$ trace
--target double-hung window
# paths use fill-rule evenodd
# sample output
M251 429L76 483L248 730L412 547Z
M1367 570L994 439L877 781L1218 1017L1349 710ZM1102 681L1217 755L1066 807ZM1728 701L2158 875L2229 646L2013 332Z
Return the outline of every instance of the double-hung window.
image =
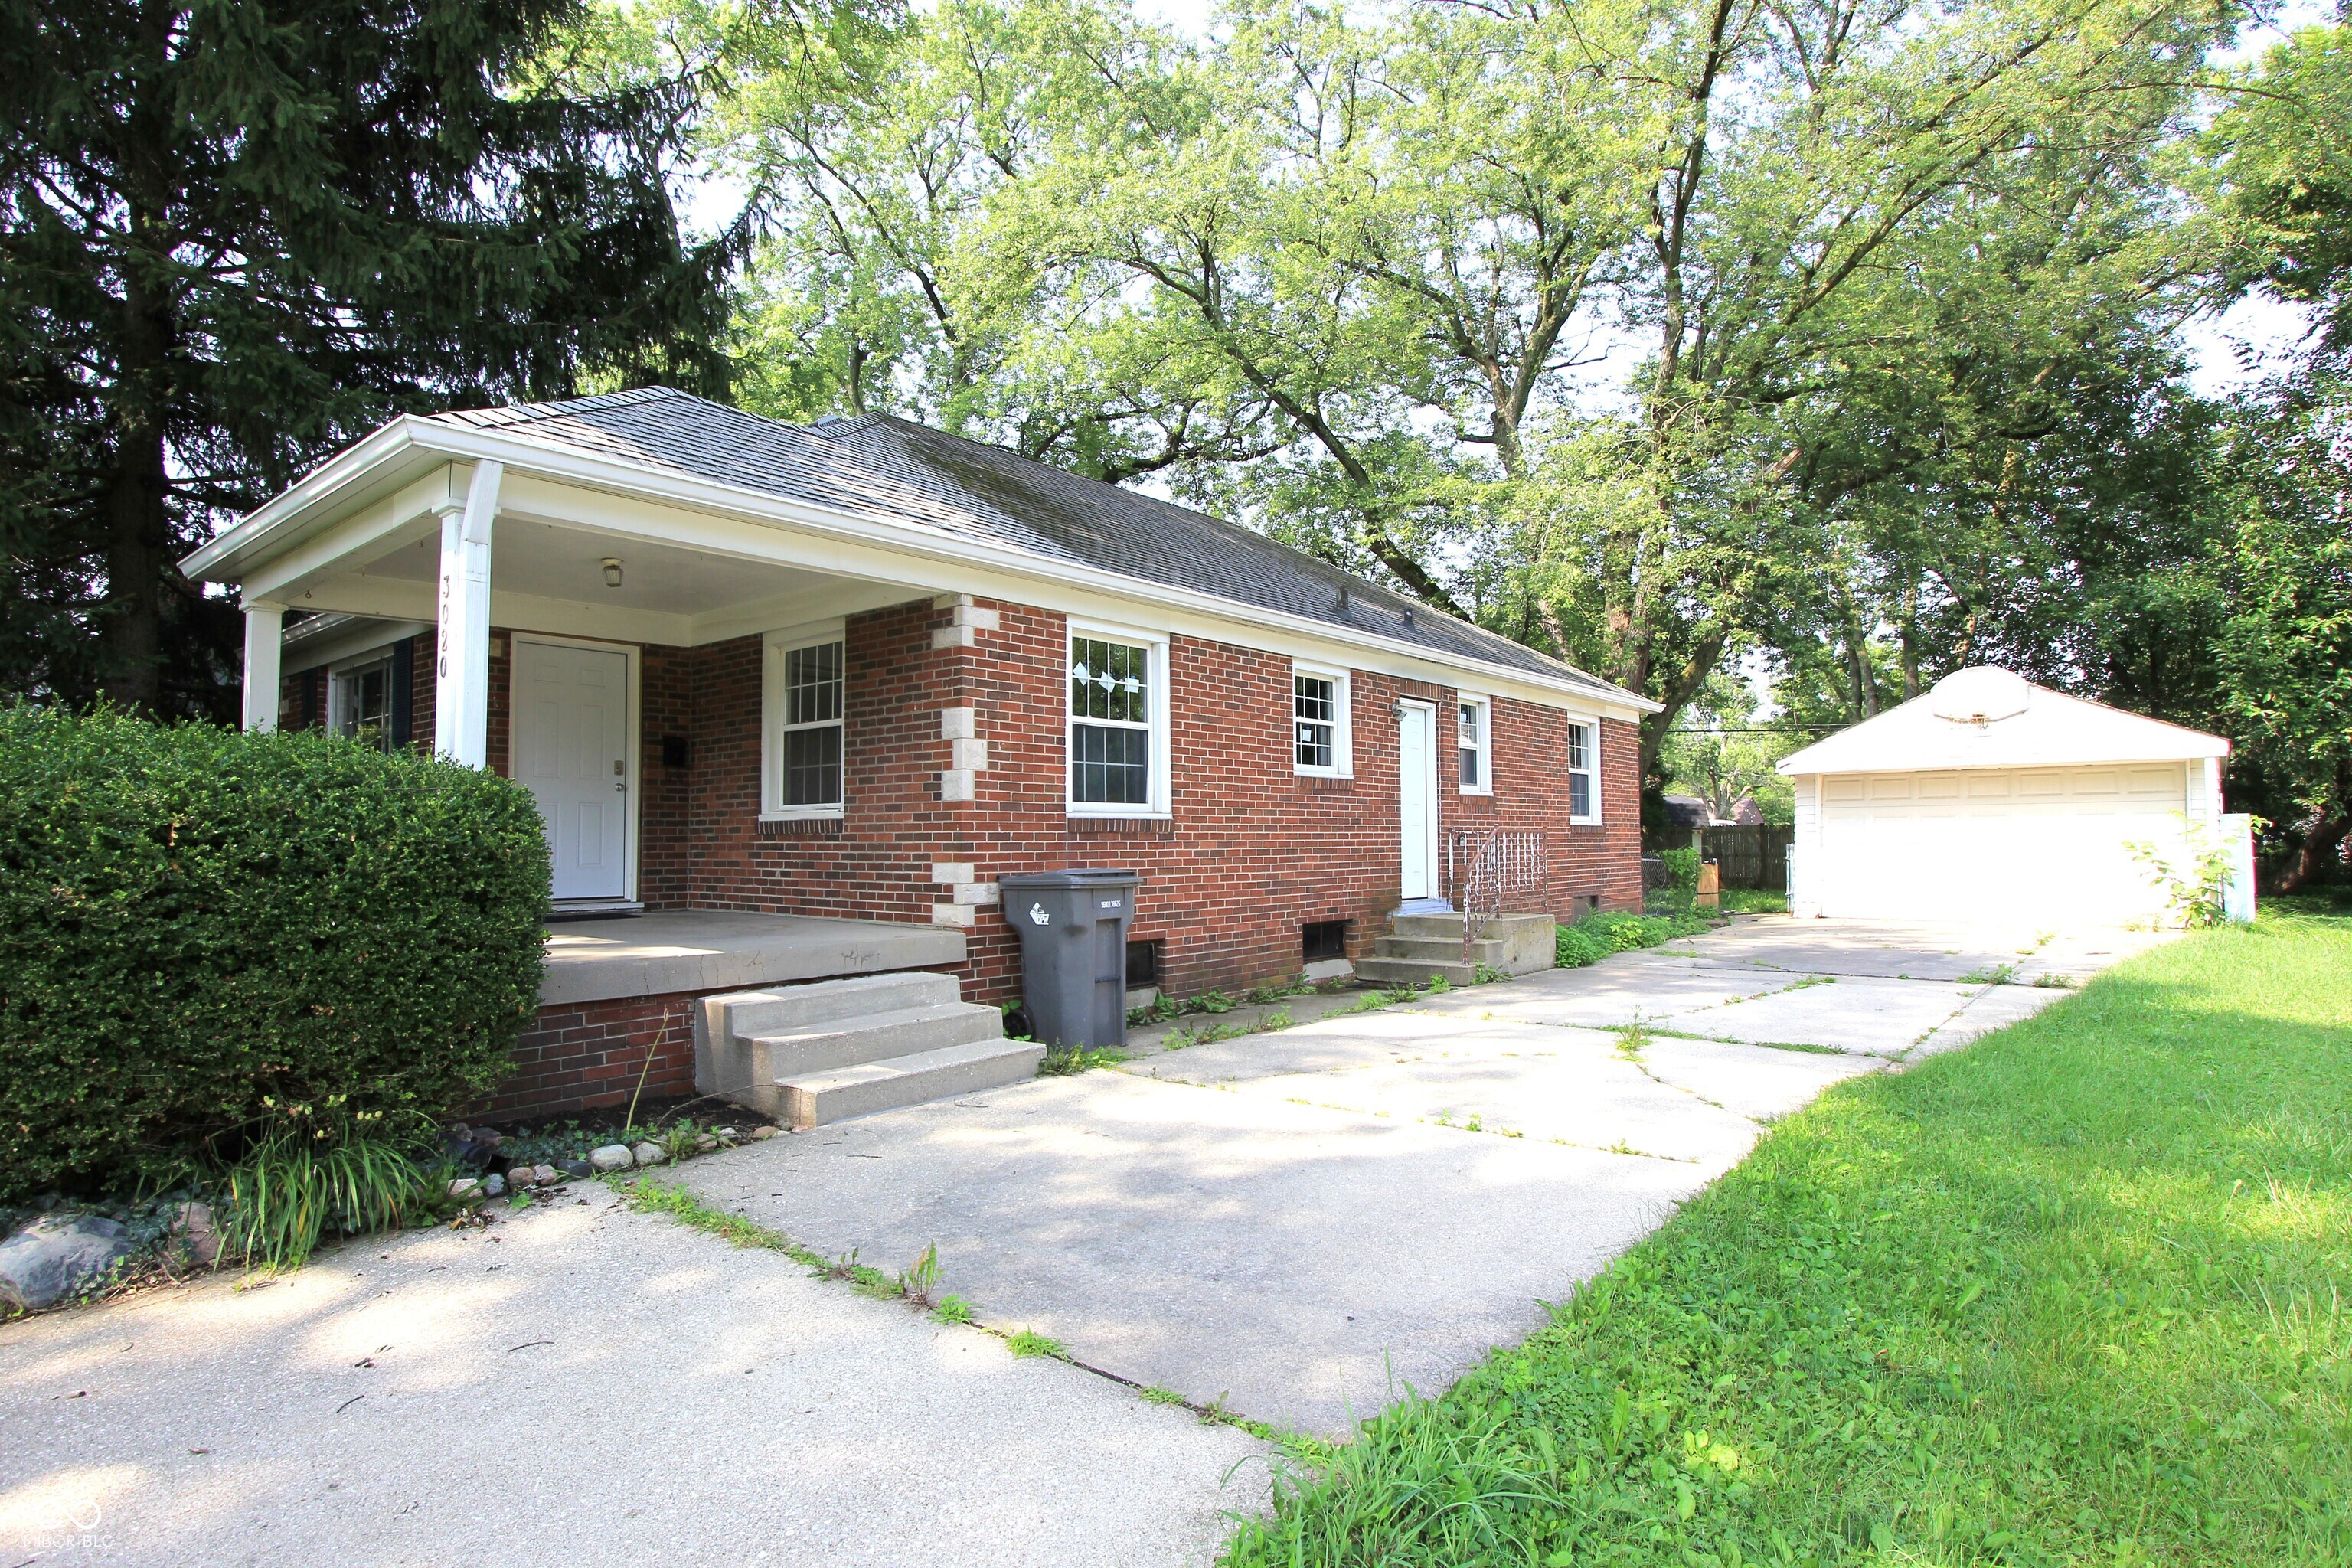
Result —
M1582 823L1598 822L1600 817L1598 726L1589 723L1570 723L1568 731L1568 769L1571 821Z
M1459 697L1457 706L1459 788L1463 794L1487 795L1493 792L1491 752L1491 702L1485 698Z
M330 684L330 722L340 734L360 740L380 750L391 750L393 731L392 661L389 656L331 673Z
M1164 711L1164 647L1156 642L1126 636L1073 629L1069 641L1067 744L1069 770L1068 805L1077 815L1156 815L1165 809Z
M845 677L844 640L837 630L827 628L794 636L772 636L767 643L763 710L764 722L762 816L771 818L835 817L842 814L844 802Z
M1292 747L1295 771L1302 774L1339 777L1351 773L1349 680L1344 671L1294 666Z

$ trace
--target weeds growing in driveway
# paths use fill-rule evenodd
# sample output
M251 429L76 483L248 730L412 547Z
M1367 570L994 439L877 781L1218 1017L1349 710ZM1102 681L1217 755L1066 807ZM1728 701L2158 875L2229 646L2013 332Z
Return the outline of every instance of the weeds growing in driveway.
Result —
M2035 1016L1901 1074L1852 1079L1777 1125L1748 1160L1555 1311L1549 1329L1492 1357L1440 1399L1409 1399L1371 1421L1323 1468L1284 1476L1271 1514L1241 1525L1226 1559L1233 1568L1351 1564L2338 1564L2352 1561L2352 1315L2344 1303L2352 1232L2352 921L2273 909L2253 930L2204 931L2119 965Z

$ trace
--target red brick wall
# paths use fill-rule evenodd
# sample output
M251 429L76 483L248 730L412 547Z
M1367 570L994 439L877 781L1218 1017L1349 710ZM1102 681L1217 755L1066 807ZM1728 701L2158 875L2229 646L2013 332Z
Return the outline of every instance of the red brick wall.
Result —
M950 616L921 603L850 618L846 631L845 818L762 837L758 821L761 640L751 637L693 650L694 744L687 900L694 906L925 921L951 891L929 882L931 863L970 861L982 882L1016 871L1095 865L1132 868L1143 877L1134 938L1162 942L1163 985L1178 994L1244 986L1297 972L1302 923L1348 919L1352 952L1365 952L1398 899L1396 699L1409 694L1439 703L1441 745L1450 741L1453 690L1358 671L1352 679L1353 779L1299 778L1290 764L1290 659L1225 644L1180 637L1170 646L1173 823L1070 821L1064 812L1065 621L1059 615L999 603L1000 627L977 629L974 647L932 648L931 632ZM1574 916L1596 896L1606 908L1639 907L1638 805L1632 727L1602 725L1603 827L1567 826L1566 714L1533 704L1497 700L1492 721L1496 795L1463 797L1441 762L1441 822L1538 829L1549 836L1552 912ZM977 998L1008 999L1017 988L1018 940L998 907L981 908L965 971ZM942 803L937 779L950 759L939 710L970 704L991 752L971 803Z
M622 1104L636 1092L641 1076L646 1099L693 1094L692 994L681 994L544 1007L520 1037L514 1050L515 1073L477 1113L497 1116L526 1116Z

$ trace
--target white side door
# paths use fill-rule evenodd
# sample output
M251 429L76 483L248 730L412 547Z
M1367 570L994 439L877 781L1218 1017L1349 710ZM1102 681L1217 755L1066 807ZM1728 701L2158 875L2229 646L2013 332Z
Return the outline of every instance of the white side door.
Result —
M1407 700L1399 705L1399 796L1402 900L1440 898L1437 846L1438 828L1436 794L1436 711L1433 706Z
M558 900L626 898L626 848L634 782L628 760L628 658L622 650L538 642L517 637L513 643L513 776L533 793L545 823L553 865L553 897Z

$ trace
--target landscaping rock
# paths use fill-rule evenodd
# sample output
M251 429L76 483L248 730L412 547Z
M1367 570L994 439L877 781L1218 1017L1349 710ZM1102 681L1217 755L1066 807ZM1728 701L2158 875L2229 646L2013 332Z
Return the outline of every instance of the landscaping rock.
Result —
M180 1250L188 1261L198 1267L210 1268L218 1261L223 1247L223 1239L211 1206L197 1201L180 1205L173 1217L171 1234Z
M0 1302L27 1312L41 1310L68 1299L103 1278L132 1250L121 1224L100 1215L44 1215L0 1245Z
M752 1141L762 1141L775 1136L778 1131L775 1127L763 1125L755 1129L751 1135Z
M586 1179L594 1174L597 1168L587 1160L575 1159L560 1162L557 1168L562 1175L574 1179Z
M706 1152L715 1150L719 1145L719 1141L715 1136L706 1134L697 1137L694 1147L698 1152Z
M647 1141L636 1144L631 1152L637 1164L641 1166L648 1166L659 1163L667 1159L667 1152L659 1145Z
M468 1202L483 1196L483 1182L478 1178L463 1177L455 1179L449 1183L447 1191L450 1197L461 1202Z
M551 1186L562 1178L563 1173L551 1164L540 1164L533 1168L532 1178L535 1184L542 1186Z
M497 1197L505 1194L508 1188L508 1184L505 1179L497 1173L493 1173L482 1179L480 1185L482 1193L488 1197Z
M634 1156L626 1146L615 1143L596 1148L588 1155L588 1163L594 1172L612 1172L629 1168L634 1163Z

